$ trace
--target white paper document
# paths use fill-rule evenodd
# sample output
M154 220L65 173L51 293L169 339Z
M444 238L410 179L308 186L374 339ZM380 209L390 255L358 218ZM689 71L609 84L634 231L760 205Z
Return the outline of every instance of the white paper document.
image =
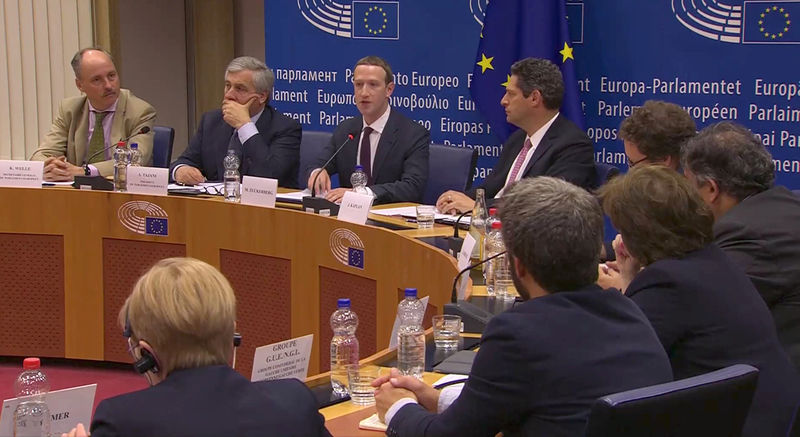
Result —
M256 348L251 376L251 381L270 380L288 378L294 378L304 381L307 375L313 338L312 334Z
M92 384L49 392L46 397L46 402L51 414L51 436L59 436L63 433L67 433L79 423L89 426L91 418L97 384ZM14 412L20 400L16 398L3 400L3 405L0 414L0 436L13 436L13 420Z

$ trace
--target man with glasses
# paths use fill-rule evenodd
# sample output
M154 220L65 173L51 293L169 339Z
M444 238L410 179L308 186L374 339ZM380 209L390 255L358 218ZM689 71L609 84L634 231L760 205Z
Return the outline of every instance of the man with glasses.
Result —
M688 113L676 104L661 101L649 100L643 106L636 108L630 116L624 120L620 126L619 135L623 142L629 168L644 164L661 164L678 171L680 163L681 147L696 134L696 126L694 121Z
M239 174L278 179L280 187L298 187L297 180L301 127L298 122L275 110L269 103L275 79L272 70L256 58L246 56L233 59L226 69L224 95L221 109L206 112L203 116L197 131L184 153L171 164L170 175L177 183L194 185L207 181L221 181L224 174L223 161L229 150L233 150L240 159Z

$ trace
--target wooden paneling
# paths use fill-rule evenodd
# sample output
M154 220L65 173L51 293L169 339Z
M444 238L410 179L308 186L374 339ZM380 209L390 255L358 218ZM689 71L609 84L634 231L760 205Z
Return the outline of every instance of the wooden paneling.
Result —
M329 345L319 343L330 313L320 311L320 271L335 271L362 281L374 282L374 335L368 335L370 343L380 348L387 344L396 312L398 289L416 285L421 296L431 295L430 304L440 310L449 299L451 280L457 272L455 260L441 250L385 229L341 222L335 219L287 209L272 209L228 203L216 200L181 197L140 196L123 193L82 191L69 189L28 189L0 188L0 204L16 206L0 210L0 233L59 235L63 240L64 288L64 357L104 360L104 332L118 332L115 308L104 308L104 242L110 239L133 242L165 243L185 248L186 255L200 259L224 270L234 284L240 302L262 303L268 298L269 283L279 283L278 276L286 274L291 294L288 320L279 329L293 337L314 333L314 339L309 374L319 373L320 351ZM146 202L163 210L168 215L168 236L138 234L124 227L119 217L120 207L131 201ZM331 251L330 236L337 228L354 232L364 247L364 269L342 264ZM265 317L262 324L250 319L241 329L245 342L265 338L264 334L277 329ZM244 279L234 265L245 261L254 265L251 269L269 268L271 273L265 275L263 290L257 286L258 277ZM4 278L0 276L0 293L5 293ZM221 262L221 253L228 253L226 263ZM137 257L139 252L131 248L130 257Z

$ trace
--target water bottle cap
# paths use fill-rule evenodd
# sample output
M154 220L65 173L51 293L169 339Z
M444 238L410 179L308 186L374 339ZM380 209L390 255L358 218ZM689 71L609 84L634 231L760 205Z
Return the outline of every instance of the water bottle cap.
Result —
M493 207L491 208L489 208L489 215L491 216L495 216L497 211L497 208Z
M502 224L499 220L497 221L492 222L491 227L493 229L500 229L502 228Z
M120 141L118 142L116 147L119 148L125 148L125 143L124 141Z
M131 149L138 149L138 143L131 143L130 146Z
M340 308L350 308L351 304L350 299L348 298L339 298L337 302L337 307Z
M417 296L417 289L415 288L406 288L405 291L405 298L412 297L416 298Z
M28 370L36 369L40 368L40 359L35 357L28 357L30 358L25 358L23 362L23 369Z
M363 171L363 166L359 165L356 165L355 167L355 171L359 171L359 170Z

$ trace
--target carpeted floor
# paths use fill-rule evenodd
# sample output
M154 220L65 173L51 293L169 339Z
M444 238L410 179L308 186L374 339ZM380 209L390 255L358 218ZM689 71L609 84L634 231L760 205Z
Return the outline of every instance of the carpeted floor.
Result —
M56 390L96 383L97 387L93 411L101 400L122 394L143 389L148 386L147 381L141 376L135 373L130 365L42 358L42 370L46 373L52 390ZM14 382L22 369L22 357L17 358L3 357L0 360L0 399L6 399L15 397L13 386Z

